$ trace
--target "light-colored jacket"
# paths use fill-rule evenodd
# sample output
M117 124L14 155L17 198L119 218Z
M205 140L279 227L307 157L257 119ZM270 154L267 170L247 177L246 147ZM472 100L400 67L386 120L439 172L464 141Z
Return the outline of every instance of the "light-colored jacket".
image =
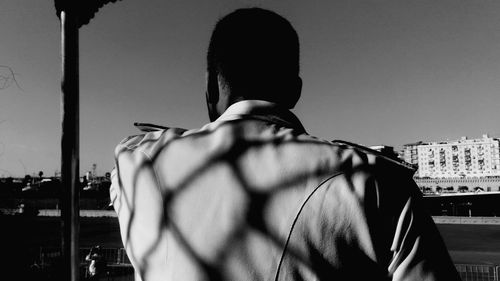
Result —
M320 140L307 134L297 118L290 112L265 101L243 101L232 105L219 119L197 130L167 129L125 139L116 149L116 168L112 175L111 200L118 215L123 242L137 275L145 281L154 280L460 280L431 217L423 211L420 192L412 179L412 171L380 155L358 147Z

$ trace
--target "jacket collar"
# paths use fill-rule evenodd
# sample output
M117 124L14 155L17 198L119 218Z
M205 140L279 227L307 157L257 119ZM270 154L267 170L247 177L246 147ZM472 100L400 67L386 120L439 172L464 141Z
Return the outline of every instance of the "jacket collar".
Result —
M225 121L244 119L255 119L262 120L298 130L302 133L306 133L305 129L297 117L292 112L285 108L281 107L274 103L261 100L243 100L235 103L228 107L224 113L215 121L211 124L214 124Z

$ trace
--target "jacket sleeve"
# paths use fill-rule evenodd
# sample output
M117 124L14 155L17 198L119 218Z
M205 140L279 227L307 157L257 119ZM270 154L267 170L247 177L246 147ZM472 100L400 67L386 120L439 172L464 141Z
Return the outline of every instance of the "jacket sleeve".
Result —
M414 280L461 280L452 261L442 238L430 215L424 209L421 194L411 176L392 176L397 179L389 189L395 196L388 199L397 201L390 208L393 213L390 217L392 228L392 242L390 246L392 257L388 266L388 271L393 281Z
M117 146L115 153L115 168L112 173L110 192L111 203L117 213L122 241L128 256L136 272L142 278L137 280L146 280L150 279L145 273L145 268L149 268L148 273L154 272L153 270L165 268L165 258L157 258L166 256L166 241L162 238L163 208L163 201L157 180L156 173L151 160L151 156L140 145L145 139L139 136L125 140Z
M375 151L356 145L342 141L337 141L355 149L346 149L345 153L350 157L344 157L346 174L352 176L351 181L355 181L354 187L359 186L358 195L362 201L362 209L360 210L364 215L370 234L372 244L379 265L385 267L389 280L397 281L416 280L461 280L442 238L432 218L423 206L422 194L413 179L414 171L402 163Z

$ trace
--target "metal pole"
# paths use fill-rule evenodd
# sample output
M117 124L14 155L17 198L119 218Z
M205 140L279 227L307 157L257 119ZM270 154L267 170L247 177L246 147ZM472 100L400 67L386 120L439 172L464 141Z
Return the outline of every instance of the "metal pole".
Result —
M61 177L62 185L61 207L62 250L62 280L66 280L79 281L79 275L79 160L79 67L78 34L77 15L70 9L65 9L61 14L62 62L62 84L61 82L62 96L61 104L62 112L61 163Z

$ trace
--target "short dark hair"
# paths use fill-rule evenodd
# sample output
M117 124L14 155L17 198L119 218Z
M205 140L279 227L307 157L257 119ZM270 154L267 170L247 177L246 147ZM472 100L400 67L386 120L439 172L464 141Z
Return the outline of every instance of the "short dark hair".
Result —
M217 74L222 76L230 90L248 99L260 99L278 102L282 101L291 81L296 80L299 73L299 42L297 33L288 20L271 11L258 8L237 9L217 22L211 37L207 55L207 69L210 75Z

